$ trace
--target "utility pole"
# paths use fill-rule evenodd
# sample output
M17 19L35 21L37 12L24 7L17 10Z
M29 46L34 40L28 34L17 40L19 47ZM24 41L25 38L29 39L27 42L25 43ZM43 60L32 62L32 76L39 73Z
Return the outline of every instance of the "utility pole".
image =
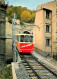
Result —
M17 60L16 55L16 35L15 24L15 12L14 15L14 57L15 55L14 59L15 57L15 61L16 63L16 58Z

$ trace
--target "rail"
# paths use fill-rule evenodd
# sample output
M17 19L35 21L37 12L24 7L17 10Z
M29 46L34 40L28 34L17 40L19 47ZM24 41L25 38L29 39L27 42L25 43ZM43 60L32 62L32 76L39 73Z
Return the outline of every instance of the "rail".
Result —
M57 71L53 69L49 69L50 68L45 66L44 64L43 64L40 61L38 61L38 59L33 56L31 54L30 55L20 55L23 64L23 63L28 73L29 71L32 71L32 73L30 72L29 75L31 77L31 79L37 78L36 79L50 79L51 78L51 79L57 79ZM35 74L35 75L32 75L32 74ZM33 78L33 77L35 77ZM44 72L44 73L43 73ZM56 73L55 72L56 72Z

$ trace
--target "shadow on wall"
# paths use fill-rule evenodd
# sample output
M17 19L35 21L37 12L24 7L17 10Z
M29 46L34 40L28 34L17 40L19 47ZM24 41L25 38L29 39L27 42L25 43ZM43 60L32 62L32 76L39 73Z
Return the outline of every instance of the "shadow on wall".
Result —
M5 63L7 64L11 64L12 61L13 63L13 58L9 59L7 59Z
M37 52L39 52L37 53L45 57L50 57L50 53L48 52L43 51L35 47L34 46L34 50Z

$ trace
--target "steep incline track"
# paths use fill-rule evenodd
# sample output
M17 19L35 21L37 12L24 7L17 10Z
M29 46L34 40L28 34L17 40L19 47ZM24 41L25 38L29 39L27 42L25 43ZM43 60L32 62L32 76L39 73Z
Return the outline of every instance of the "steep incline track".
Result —
M31 77L31 79L57 79L57 74L56 73L57 73L56 71L49 69L48 67L45 66L42 63L38 61L38 59L33 56L31 54L30 55L20 55L22 62L24 65L28 73L29 73L29 76ZM55 74L54 72L56 72Z

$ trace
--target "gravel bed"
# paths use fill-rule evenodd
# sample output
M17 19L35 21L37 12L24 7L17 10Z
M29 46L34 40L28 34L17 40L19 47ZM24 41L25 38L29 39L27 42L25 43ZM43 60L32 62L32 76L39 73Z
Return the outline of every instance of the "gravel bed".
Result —
M17 79L31 79L29 76L29 75L26 70L23 64L22 63L21 61L18 65L19 67L19 68L15 70L17 77Z

